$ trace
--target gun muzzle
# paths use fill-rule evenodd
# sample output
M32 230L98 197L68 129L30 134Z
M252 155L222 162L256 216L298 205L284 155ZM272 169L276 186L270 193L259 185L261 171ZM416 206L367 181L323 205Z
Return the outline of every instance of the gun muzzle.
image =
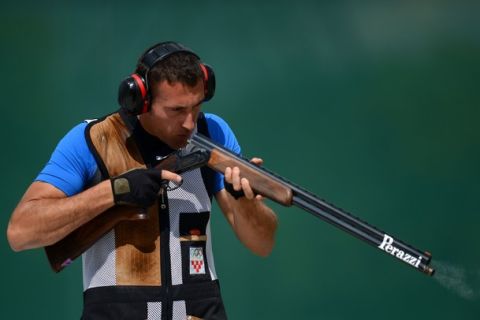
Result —
M435 269L431 268L433 267L427 266L422 271L426 274L430 276L433 276L435 272Z
M435 272L435 269L430 266L429 265L431 261L432 256L430 252L426 251L425 250L424 255L427 259L426 258L425 263L421 263L418 268L419 270L420 271L430 276L433 276Z

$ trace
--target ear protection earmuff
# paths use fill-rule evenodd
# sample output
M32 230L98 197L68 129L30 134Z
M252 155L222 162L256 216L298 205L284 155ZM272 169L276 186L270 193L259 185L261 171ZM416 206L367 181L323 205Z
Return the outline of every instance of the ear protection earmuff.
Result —
M150 107L151 98L148 86L148 78L149 72L154 65L171 55L178 52L186 52L195 56L200 60L199 56L189 49L179 43L173 42L163 42L153 46L146 51L138 61L136 72L124 79L120 84L118 94L118 102L122 108L126 110L131 114L137 115L147 112ZM215 90L215 76L212 68L206 64L200 63L199 66L202 71L205 91L204 96L204 102L209 100L213 97Z

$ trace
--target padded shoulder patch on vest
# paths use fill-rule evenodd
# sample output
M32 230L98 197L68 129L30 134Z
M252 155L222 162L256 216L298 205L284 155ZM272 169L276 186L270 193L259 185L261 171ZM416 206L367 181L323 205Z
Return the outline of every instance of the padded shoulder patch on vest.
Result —
M138 167L145 167L144 162L130 132L118 113L114 113L100 120L89 123L86 132L88 143L100 169L104 178L114 177L130 169Z

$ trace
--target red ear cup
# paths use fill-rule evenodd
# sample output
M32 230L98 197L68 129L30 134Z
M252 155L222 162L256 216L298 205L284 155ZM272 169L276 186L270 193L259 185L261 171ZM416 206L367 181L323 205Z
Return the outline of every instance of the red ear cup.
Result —
M120 106L126 110L131 114L136 115L147 112L148 111L149 103L148 95L146 87L145 82L142 77L137 74L133 74L125 79L120 83L118 94L118 102Z
M209 101L214 96L216 83L215 79L215 75L212 68L208 65L206 64L200 63L200 68L201 68L204 75L204 102Z
M147 90L145 82L142 77L141 77L137 74L132 74L131 76L135 81L137 84L139 90L140 90L143 103L142 109L140 113L145 113L148 111L149 107L149 100L147 94Z

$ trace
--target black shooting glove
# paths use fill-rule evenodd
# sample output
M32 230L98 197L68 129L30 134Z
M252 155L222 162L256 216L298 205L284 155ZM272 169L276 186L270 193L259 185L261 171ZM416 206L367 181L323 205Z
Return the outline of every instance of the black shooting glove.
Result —
M165 180L162 180L162 170L152 168L148 169L139 168L124 173L116 177L110 179L112 184L112 188L115 204L122 205L132 205L146 208L152 205L155 201L161 187Z

